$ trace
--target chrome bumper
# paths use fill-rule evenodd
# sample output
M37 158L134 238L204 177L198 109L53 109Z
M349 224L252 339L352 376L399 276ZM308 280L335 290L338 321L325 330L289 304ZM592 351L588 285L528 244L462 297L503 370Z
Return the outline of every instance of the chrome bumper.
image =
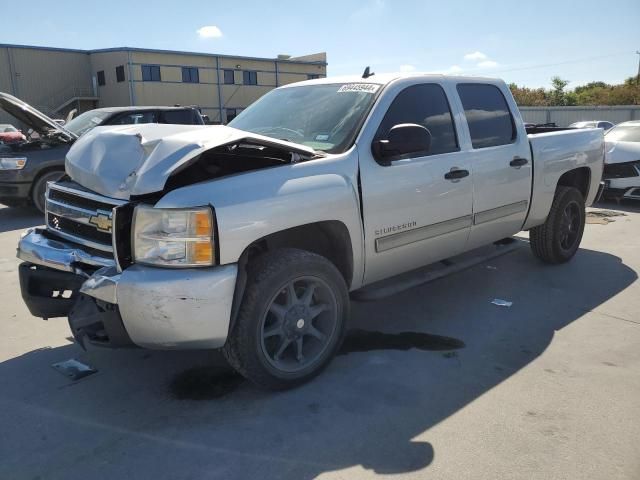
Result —
M17 257L24 261L58 270L75 273L86 277L90 276L80 267L84 265L91 267L115 267L115 261L111 258L89 254L78 246L61 241L51 239L44 234L45 230L40 228L33 228L26 231L20 239L17 252Z
M86 279L78 291L104 302L117 305L125 328L132 341L142 347L160 349L218 348L225 344L228 333L238 265L232 264L210 268L172 269L134 265L118 273L114 261L108 258L92 255L73 244L48 238L41 229L30 229L22 237L19 243L17 257L27 262L56 270L73 273Z

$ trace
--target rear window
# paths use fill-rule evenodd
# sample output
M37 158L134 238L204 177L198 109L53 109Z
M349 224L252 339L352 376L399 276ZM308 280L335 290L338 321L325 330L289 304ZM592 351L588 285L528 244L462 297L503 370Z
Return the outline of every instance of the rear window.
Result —
M465 113L474 149L497 146L512 143L516 137L515 123L503 94L496 86L485 84L459 84L457 88Z
M195 111L188 109L190 110L172 110L160 112L160 116L159 123L174 124L198 124L201 122L198 122L195 115Z

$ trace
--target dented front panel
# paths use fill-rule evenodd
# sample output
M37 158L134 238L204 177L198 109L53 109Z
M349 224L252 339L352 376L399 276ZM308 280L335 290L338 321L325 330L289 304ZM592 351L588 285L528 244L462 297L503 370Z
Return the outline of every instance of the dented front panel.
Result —
M118 199L127 200L134 196L161 192L170 176L209 149L242 141L249 141L270 146L276 146L300 155L312 156L315 152L311 148L271 138L253 134L222 125L212 126L146 124L111 127L97 127L81 137L68 152L65 165L67 174L82 186L99 194Z

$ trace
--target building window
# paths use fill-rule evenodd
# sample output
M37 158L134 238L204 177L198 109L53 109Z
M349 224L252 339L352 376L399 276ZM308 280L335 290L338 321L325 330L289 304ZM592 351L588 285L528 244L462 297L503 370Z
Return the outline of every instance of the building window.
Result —
M226 121L227 123L234 119L237 115L238 114L237 109L226 109Z
M126 81L125 80L125 73L124 66L121 65L116 67L116 80L118 83Z
M232 70L223 70L224 78L224 84L234 84L235 82L234 75L234 71Z
M97 74L97 81L99 86L104 86L106 83L105 76L105 72L103 71L98 71Z
M257 72L255 71L243 71L243 84L246 85L257 85Z
M313 79L317 79L321 77L320 76L319 74L308 74L307 76L309 80Z
M199 71L197 67L182 67L182 81L185 83L199 83Z
M160 66L152 65L142 65L142 81L152 81L159 82L161 81Z

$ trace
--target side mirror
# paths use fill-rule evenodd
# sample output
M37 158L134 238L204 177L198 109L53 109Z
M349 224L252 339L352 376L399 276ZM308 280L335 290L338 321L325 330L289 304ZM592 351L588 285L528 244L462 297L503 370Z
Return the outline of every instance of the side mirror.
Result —
M414 156L426 155L430 149L432 137L430 132L426 127L416 124L399 124L392 127L388 133L386 139L375 140L372 145L372 152L375 159L380 163L384 165L389 165L391 161Z

